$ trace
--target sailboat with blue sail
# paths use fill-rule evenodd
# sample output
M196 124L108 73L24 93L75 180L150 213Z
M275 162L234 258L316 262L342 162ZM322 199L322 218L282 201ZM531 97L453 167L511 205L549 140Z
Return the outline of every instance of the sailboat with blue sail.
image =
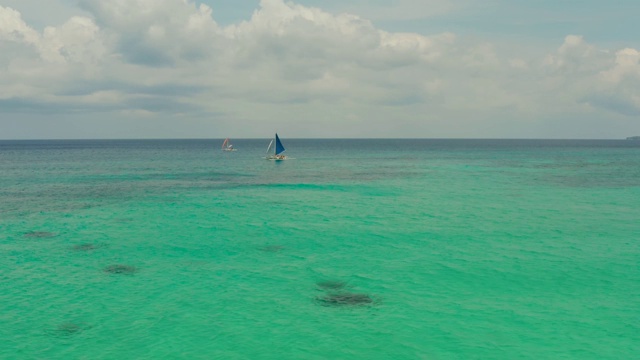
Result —
M283 145L277 133L275 135L275 139L272 139L268 147L266 160L273 160L277 161L290 159L282 153L286 150ZM273 153L270 152L273 148ZM273 145L275 141L275 148Z

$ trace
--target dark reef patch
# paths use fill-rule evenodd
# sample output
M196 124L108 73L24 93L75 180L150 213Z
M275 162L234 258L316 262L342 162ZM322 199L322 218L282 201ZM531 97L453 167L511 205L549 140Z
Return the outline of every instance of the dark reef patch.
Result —
M325 295L325 296L316 298L317 302L321 305L325 306L344 307L363 306L370 305L374 305L374 299L370 295L362 293L355 293L344 292L340 293L334 293Z
M103 271L106 273L113 274L128 275L132 275L139 271L136 267L128 265L118 264L114 264L116 265L111 265L104 268Z
M105 244L99 244L85 243L83 244L79 244L72 246L72 250L80 252L87 252L95 250L102 248L106 246Z
M284 246L276 245L268 245L258 248L261 251L265 252L274 253L282 251L284 248Z
M55 234L50 232L40 231L31 231L26 233L22 236L29 238L49 238L54 237L57 235Z
M90 329L92 327L86 324L70 322L66 322L59 325L53 329L46 330L47 334L56 337L61 338L65 338L77 335L86 330Z

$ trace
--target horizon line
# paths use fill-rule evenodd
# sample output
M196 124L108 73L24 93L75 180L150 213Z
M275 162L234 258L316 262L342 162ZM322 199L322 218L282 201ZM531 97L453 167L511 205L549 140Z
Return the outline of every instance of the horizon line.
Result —
M496 137L494 138L490 137L482 138L460 137L391 137L387 138L383 137L337 137L333 138L315 137L287 137L288 140L630 140L632 137L614 138L540 138ZM159 140L223 140L226 138L237 140L260 140L269 139L272 137L238 137L206 138L186 137L184 138L33 138L11 139L0 139L0 141L122 141Z

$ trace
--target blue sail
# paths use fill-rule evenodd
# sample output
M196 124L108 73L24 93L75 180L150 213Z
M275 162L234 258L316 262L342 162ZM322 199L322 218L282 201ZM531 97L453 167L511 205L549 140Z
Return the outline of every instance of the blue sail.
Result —
M278 155L285 151L285 149L280 140L276 132L275 138L276 140L275 155Z

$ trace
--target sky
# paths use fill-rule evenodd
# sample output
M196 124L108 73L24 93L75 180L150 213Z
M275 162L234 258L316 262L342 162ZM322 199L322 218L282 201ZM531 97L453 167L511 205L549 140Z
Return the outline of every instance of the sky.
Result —
M615 139L640 134L640 32L637 25L640 1L634 0L340 0L0 0L0 139L269 138L276 130L283 138L562 138Z

